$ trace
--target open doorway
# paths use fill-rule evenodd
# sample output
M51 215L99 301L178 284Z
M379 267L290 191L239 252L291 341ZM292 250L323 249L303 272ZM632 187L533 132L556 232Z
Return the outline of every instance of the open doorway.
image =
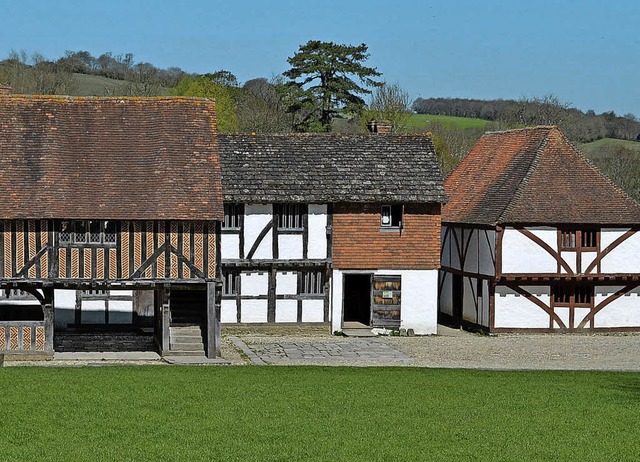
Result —
M368 326L371 324L371 274L344 274L344 299L343 303L344 309L344 322L358 322Z

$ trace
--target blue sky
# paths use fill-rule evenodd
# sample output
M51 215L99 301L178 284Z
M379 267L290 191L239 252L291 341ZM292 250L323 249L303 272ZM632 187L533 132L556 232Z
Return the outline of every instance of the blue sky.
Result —
M253 1L156 0L152 1L128 0L99 1L85 0L0 0L0 58L5 58L11 50L42 53L47 59L57 59L67 50L86 50L97 56L108 51L118 54L133 53L135 62L149 62L159 67L177 66L188 72L202 73L225 69L234 73L242 82L257 77L270 77L287 69L286 59L310 39L352 44L367 43L371 56L368 64L382 72L385 81L399 83L413 97L453 97L514 99L553 94L581 109L640 115L640 0L556 0L500 1L496 0L380 1L318 0L311 2L285 0Z

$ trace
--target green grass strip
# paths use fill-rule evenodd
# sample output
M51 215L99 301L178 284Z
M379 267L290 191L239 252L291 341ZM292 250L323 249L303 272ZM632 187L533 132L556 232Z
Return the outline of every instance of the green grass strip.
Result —
M0 368L0 460L229 460L258 461L324 460L339 461L390 460L640 460L639 416L640 406L640 374L628 373L560 372L504 372L392 368L250 367L157 367Z

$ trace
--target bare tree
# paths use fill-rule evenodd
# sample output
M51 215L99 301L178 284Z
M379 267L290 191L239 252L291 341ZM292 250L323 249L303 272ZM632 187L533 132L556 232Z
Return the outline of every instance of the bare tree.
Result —
M391 124L392 133L396 133L405 131L411 112L410 98L408 92L401 88L398 83L389 84L385 83L374 90L368 109L364 111L361 119L365 124L371 120L384 121Z

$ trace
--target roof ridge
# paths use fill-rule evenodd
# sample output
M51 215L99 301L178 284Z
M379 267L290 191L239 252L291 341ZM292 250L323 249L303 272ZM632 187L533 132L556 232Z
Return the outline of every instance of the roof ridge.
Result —
M502 134L512 133L525 131L529 131L545 129L549 130L554 129L558 129L558 125L538 125L534 126L524 127L501 130L490 131L486 131L483 136L487 135Z
M502 223L504 215L510 211L513 204L520 199L523 191L540 160L541 155L548 143L549 132L543 138L537 148L529 166L520 183L512 196L497 217L496 223Z

